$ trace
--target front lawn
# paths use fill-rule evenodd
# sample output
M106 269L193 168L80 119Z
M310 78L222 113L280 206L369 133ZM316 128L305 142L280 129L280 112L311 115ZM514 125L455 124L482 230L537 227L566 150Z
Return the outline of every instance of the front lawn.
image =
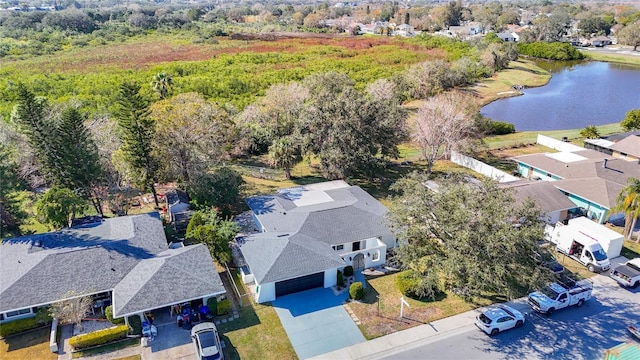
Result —
M461 298L453 294L449 293L436 301L427 301L417 300L405 297L410 306L404 308L404 316L400 320L400 299L403 295L396 286L396 278L398 273L368 279L364 298L359 302L350 302L348 305L360 321L359 327L366 339L371 339L427 323L471 310L478 307L489 305L497 300L481 298L476 299L472 302L466 302ZM378 295L380 299L380 316L378 316Z
M22 360L27 359L50 360L54 360L58 358L57 354L51 352L49 346L50 327L43 328L11 336L0 341L0 359L5 360Z

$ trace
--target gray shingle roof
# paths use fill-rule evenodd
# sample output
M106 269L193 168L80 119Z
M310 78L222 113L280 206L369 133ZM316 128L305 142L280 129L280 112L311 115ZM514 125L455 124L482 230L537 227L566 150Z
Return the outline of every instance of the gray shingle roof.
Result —
M538 181L520 181L513 183L508 183L504 184L504 187L514 189L513 197L517 202L521 202L528 198L533 199L536 203L544 212L548 212L571 209L576 207L576 205L564 195L560 191L555 185L558 182Z
M224 293L225 289L206 246L201 244L175 249L170 249L160 253L156 257L138 263L114 288L114 316L118 317L166 306L206 296L211 296Z
M281 233L259 233L247 237L241 248L242 254L249 265L257 283L280 281L316 273L332 268L342 267L346 264L342 259L333 249L323 242L314 239L302 234L291 236Z
M615 143L614 145L610 146L611 149L630 155L637 157L640 157L640 135L631 135Z
M169 250L161 221L157 213L106 219L102 223L50 233L5 240L0 247L0 312L52 303L65 299L67 294L72 291L79 294L90 294L113 290L122 314L149 309L148 305L178 298L176 302L208 295L219 291L221 282L209 253L203 246ZM183 276L185 271L192 275ZM170 274L177 267L181 269ZM121 292L114 290L120 287Z
M582 178L595 176L595 168L593 164L612 157L608 155L594 150L587 149L572 153L585 158L582 160L568 163L558 160L543 153L519 156L512 159L529 165L539 169L543 169L547 172L565 178Z
M245 200L266 232L247 236L240 246L240 250L258 283L279 281L306 275L345 265L341 257L330 246L381 236L392 236L384 218L387 210L381 203L359 187L349 185L342 181L336 181L280 190L279 194L252 197Z

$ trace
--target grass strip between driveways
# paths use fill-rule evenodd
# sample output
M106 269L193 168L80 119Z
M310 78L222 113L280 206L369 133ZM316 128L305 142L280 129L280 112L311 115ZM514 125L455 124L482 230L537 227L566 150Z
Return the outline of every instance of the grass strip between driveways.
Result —
M225 344L224 352L226 360L247 359L277 359L282 360L298 358L274 308L269 304L252 304L242 307L239 311L239 319L217 325L221 339Z
M131 338L116 342L93 348L85 350L81 350L73 353L71 358L78 358L100 354L107 353L119 350L129 347L140 346L140 338Z

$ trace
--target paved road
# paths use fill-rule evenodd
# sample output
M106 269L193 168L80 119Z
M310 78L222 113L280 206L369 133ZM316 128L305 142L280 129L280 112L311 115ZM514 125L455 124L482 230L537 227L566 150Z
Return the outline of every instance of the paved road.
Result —
M549 317L531 312L527 316L525 326L519 329L513 329L493 337L487 336L473 325L469 325L438 337L432 337L410 345L380 354L377 359L564 359L603 359L606 349L631 339L631 335L626 331L625 324L640 321L640 288L632 291L619 287L614 281L604 276L597 276L594 280L594 297L581 308L572 308L560 310Z

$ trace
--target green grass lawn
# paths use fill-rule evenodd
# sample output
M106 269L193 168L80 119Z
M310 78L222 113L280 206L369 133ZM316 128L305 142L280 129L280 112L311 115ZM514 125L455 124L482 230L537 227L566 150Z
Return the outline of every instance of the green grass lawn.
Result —
M0 340L0 359L5 360L23 360L27 359L48 360L54 360L58 358L58 355L50 351L49 345L50 327L44 327L44 328L16 335Z
M626 257L627 259L631 259L635 258L640 257L640 243L630 240L625 240L624 243L621 253L621 255Z
M582 51L588 58L593 60L609 62L623 64L635 66L640 66L640 57L632 55L618 54L612 54L597 52L586 51Z
M497 299L481 298L476 299L472 302L467 302L454 294L448 293L436 301L424 301L404 297L411 307L404 309L404 318L399 320L400 308L400 299L404 295L397 289L396 280L398 273L367 279L368 284L365 290L365 297L359 302L351 302L347 304L362 323L359 327L366 339L370 339L385 335L471 310L475 308L488 305ZM378 316L378 296L380 300L380 316Z
M86 350L81 350L73 353L71 358L78 358L112 352L123 349L129 347L140 346L140 338L132 338L124 340L102 346Z
M251 304L240 309L240 318L234 321L218 325L221 339L226 343L225 359L229 360L244 359L296 359L297 357L275 310L270 304Z

